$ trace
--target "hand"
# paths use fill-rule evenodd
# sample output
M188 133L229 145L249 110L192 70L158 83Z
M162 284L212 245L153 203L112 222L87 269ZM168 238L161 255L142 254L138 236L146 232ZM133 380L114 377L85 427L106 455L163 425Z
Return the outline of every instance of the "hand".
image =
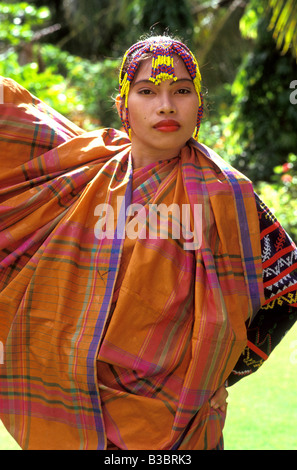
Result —
M226 386L221 386L214 394L211 399L210 403L211 407L215 409L219 409L223 412L226 412L227 406L227 401L228 393L225 387Z

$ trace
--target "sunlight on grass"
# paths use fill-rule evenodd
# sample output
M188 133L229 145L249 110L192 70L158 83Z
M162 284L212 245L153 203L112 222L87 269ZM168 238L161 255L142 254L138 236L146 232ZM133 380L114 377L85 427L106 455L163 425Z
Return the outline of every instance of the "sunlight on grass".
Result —
M229 398L228 413L224 436L226 450L297 450L297 432L296 428L297 414L297 325L295 325L271 355L267 362L254 374L242 380L229 389Z
M7 432L0 420L0 450L20 450L20 448L16 442L14 440Z

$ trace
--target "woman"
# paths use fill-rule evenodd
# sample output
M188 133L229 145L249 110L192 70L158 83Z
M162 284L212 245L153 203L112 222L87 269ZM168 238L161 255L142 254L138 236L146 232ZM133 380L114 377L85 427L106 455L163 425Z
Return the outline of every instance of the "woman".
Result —
M9 79L3 80L4 94L1 160L4 170L1 176L2 225L1 230L1 286L0 303L1 339L5 353L0 378L0 418L23 449L222 449L227 392L224 387L257 369L296 319L297 293L297 248L256 195L249 181L197 140L202 113L201 77L196 59L184 44L165 36L149 38L134 45L125 54L120 74L120 85L116 105L129 138L112 128L85 134Z

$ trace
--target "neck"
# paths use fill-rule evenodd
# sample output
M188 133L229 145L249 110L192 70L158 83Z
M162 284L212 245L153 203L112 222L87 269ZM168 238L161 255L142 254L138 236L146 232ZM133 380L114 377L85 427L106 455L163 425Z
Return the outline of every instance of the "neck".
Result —
M150 152L148 151L144 153L135 151L135 149L133 149L133 145L132 144L131 149L133 168L135 169L144 167L152 163L164 160L168 160L176 157L179 155L180 149L176 149L176 150L169 152L164 151L166 152L159 151L155 153L156 152Z

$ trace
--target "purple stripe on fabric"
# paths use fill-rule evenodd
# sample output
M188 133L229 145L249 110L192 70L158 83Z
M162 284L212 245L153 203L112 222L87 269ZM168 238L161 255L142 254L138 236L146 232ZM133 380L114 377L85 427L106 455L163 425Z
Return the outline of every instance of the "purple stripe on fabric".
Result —
M249 289L251 297L253 312L257 312L261 306L259 287L257 281L257 276L253 259L253 255L246 213L241 188L239 183L234 176L234 175L227 165L223 165L220 161L220 167L226 174L233 188L238 216L239 220L240 220L239 227L241 235L242 247L243 251ZM204 154L205 154L216 163L214 158L209 153L205 147L198 144L198 146Z
M253 307L253 311L256 312L261 306L260 299L260 295L254 261L253 259L253 255L247 219L243 198L240 186L238 182L234 177L231 171L225 170L229 178L234 190L236 204L238 215L240 222L239 226L241 234L242 243L242 247L244 254L244 258L249 286L249 290L251 295L251 299Z
M121 249L124 239L125 224L127 207L131 204L132 186L132 174L131 174L127 185L125 194L122 205L121 205L118 219L121 223L119 227L116 227L112 244L110 255L108 276L107 276L105 293L98 316L98 320L95 327L93 339L90 345L87 358L88 380L88 387L93 407L95 423L98 435L98 445L97 450L104 449L105 442L104 437L104 426L100 406L96 383L95 384L96 374L94 371L94 361L95 361L98 348L98 338L101 338L106 319L108 314L111 298L120 260Z

